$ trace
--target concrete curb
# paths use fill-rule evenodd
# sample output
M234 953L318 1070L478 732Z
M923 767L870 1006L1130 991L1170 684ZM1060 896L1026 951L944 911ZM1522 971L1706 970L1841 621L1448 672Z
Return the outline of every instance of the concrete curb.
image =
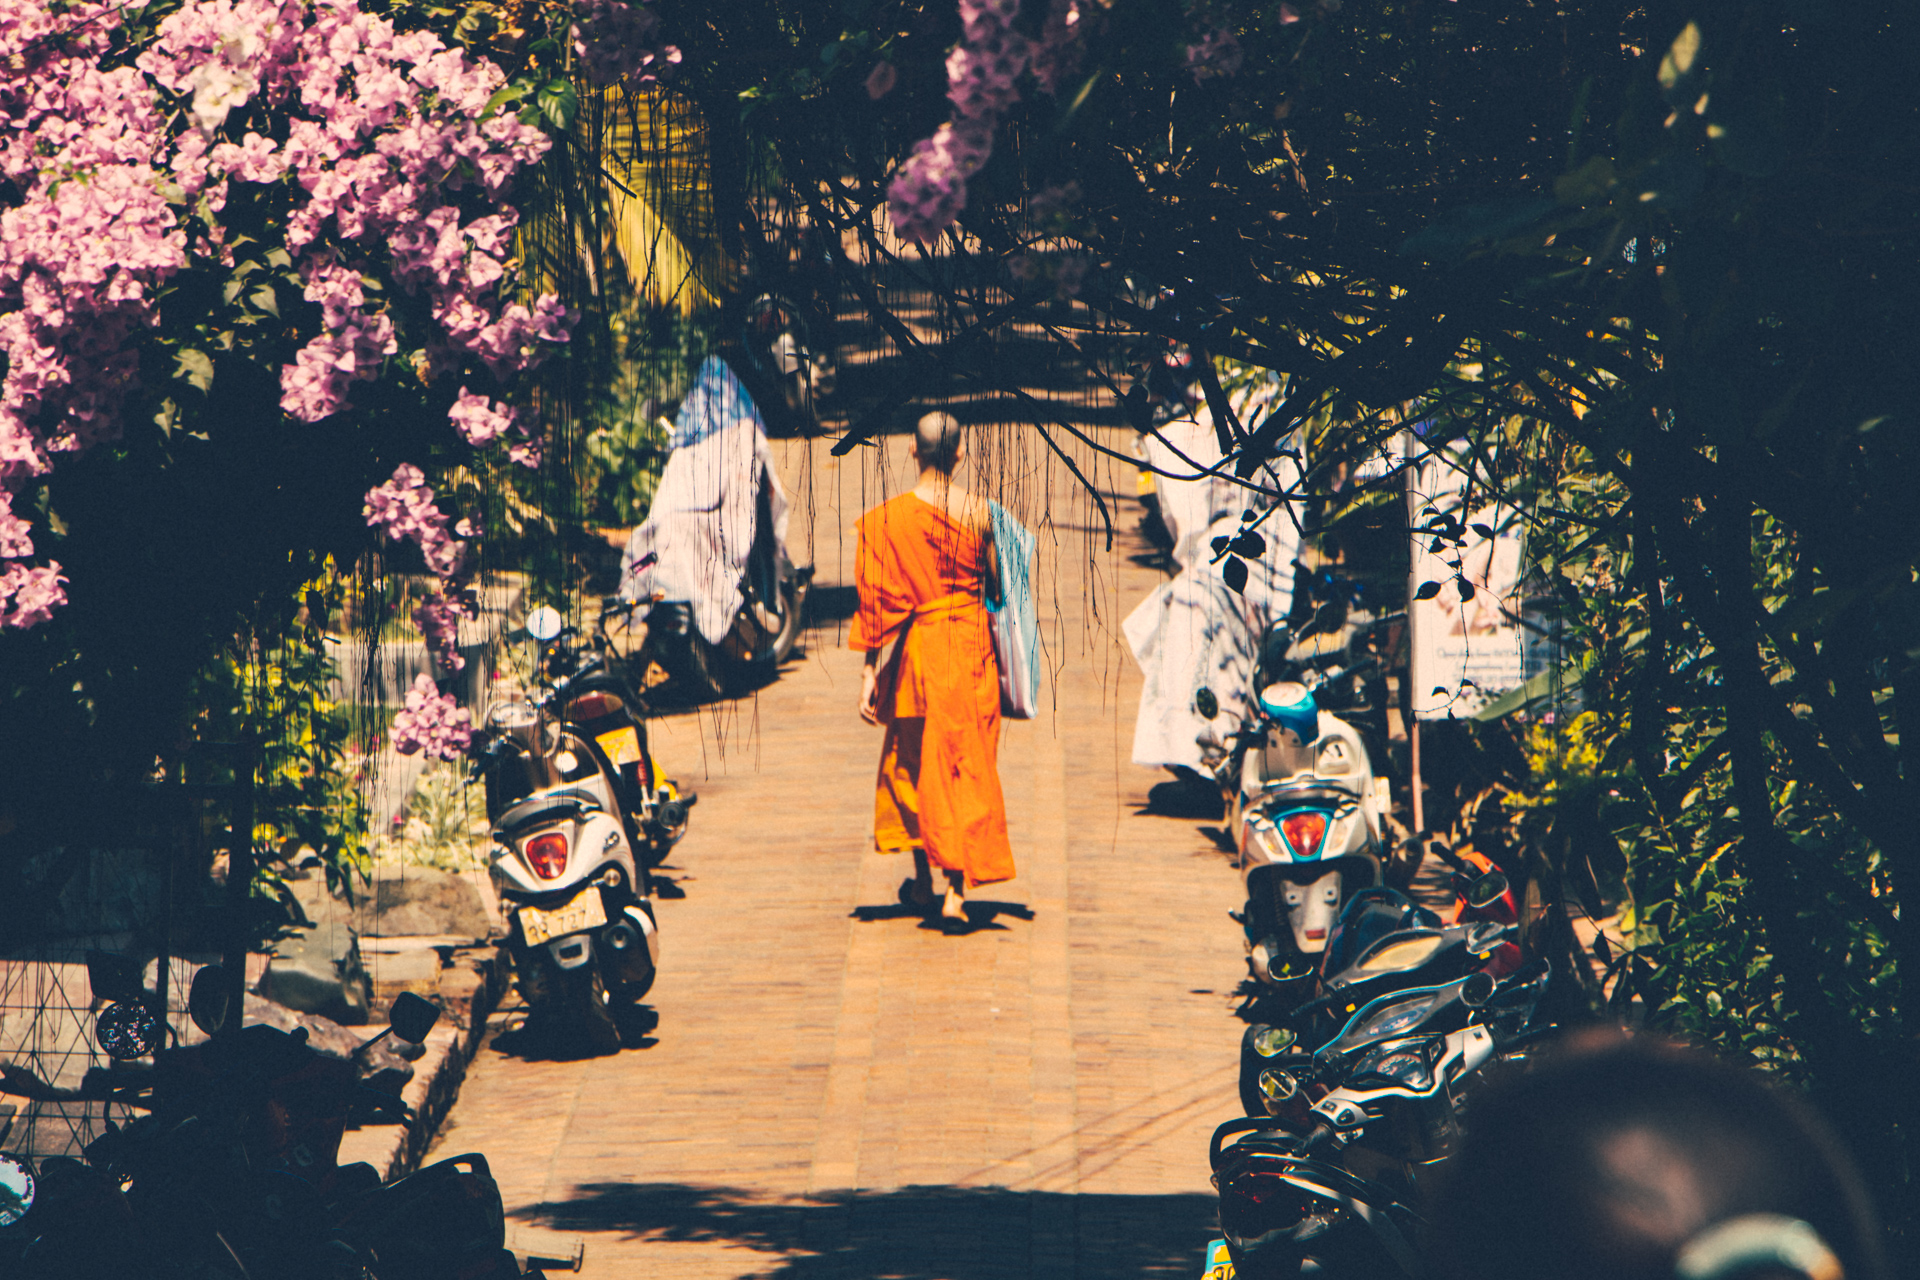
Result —
M485 1039L487 1022L505 988L507 972L506 957L490 945L455 948L433 946L442 939L422 939L420 949L441 951L442 965L435 997L443 1010L441 1022L429 1036L401 1098L416 1113L412 1125L382 1125L349 1130L342 1140L338 1161L343 1164L365 1161L380 1172L383 1182L391 1182L414 1171L434 1140L440 1126L456 1101L467 1067ZM376 988L376 1000L383 1004L391 1002L391 993L383 999ZM382 939L382 943L392 948L404 940Z

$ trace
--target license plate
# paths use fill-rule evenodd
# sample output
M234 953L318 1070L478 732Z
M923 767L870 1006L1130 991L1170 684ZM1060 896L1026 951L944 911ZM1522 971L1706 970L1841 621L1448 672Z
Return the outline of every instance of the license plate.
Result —
M1225 1239L1218 1239L1211 1242L1208 1247L1201 1280L1234 1280L1235 1271Z
M628 726L597 735L595 740L614 767L640 763L641 759L637 729Z
M599 927L608 922L598 887L590 887L562 906L550 911L528 906L519 909L518 916L523 933L528 945L540 945L554 938Z

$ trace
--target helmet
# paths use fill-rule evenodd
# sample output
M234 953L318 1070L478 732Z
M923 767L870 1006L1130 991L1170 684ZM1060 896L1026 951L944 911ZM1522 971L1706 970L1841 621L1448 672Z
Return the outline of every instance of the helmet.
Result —
M1261 708L1268 718L1292 733L1303 743L1313 742L1318 736L1319 707L1312 692L1303 685L1289 681L1269 685L1259 691L1258 700Z

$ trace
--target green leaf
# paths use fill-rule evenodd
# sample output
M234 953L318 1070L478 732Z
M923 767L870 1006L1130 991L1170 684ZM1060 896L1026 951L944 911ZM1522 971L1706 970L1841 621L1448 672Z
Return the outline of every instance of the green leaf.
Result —
M1227 587L1237 593L1244 593L1248 575L1246 562L1236 557L1230 557L1222 563L1222 577Z
M1235 553L1248 559L1258 559L1265 555L1267 546L1263 537L1257 531L1249 529L1242 532L1232 540L1231 547Z
M1697 24L1690 21L1675 39L1663 59L1658 70L1658 80L1663 90L1672 91L1691 71L1697 56L1701 39L1701 33Z
M1612 161L1604 156L1594 156L1579 167L1555 180L1554 187L1555 196L1563 205L1578 206L1605 195L1615 185L1616 175Z
M176 358L175 378L183 378L203 393L209 390L213 378L214 370L212 361L206 353L192 348L180 350Z
M1430 581L1421 583L1413 597L1416 601L1431 599L1438 595L1442 585L1437 581Z
M484 120L489 118L506 105L524 98L531 91L531 85L523 79L517 78L498 89L490 96L479 117Z
M537 96L537 102L541 112L555 128L564 129L570 126L578 110L578 95L572 84L565 79L555 79L542 86Z
M1465 255L1476 245L1506 240L1535 227L1556 208L1556 200L1527 197L1470 206L1452 211L1406 239L1397 250L1403 256L1430 260L1457 258Z
M263 285L249 296L249 301L258 309L277 318L279 315L277 297L271 286Z

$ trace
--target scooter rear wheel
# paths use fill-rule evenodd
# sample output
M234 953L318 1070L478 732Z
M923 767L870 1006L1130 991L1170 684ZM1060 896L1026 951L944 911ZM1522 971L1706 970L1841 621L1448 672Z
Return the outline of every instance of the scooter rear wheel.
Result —
M586 980L578 984L577 1003L577 1020L584 1043L583 1047L596 1054L615 1054L621 1046L621 1038L610 995L595 968L589 963Z
M705 703L722 699L727 691L724 655L715 650L699 634L688 634L671 672L683 700L690 703Z
M779 586L782 599L783 615L780 628L773 641L770 662L776 667L790 656L801 631L805 604L810 584L806 576L791 569Z

